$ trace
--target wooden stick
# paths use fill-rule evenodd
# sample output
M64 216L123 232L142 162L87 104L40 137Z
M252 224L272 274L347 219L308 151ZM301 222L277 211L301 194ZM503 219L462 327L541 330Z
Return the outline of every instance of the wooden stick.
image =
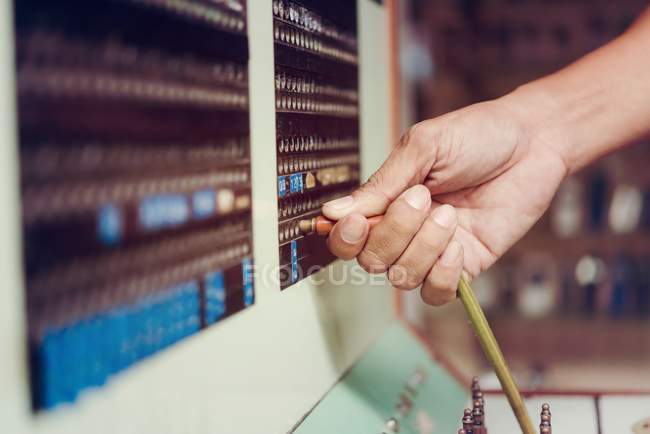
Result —
M536 434L535 428L530 418L522 398L517 387L516 383L509 370L506 362L494 335L473 291L464 276L461 276L458 287L458 295L466 311L473 329L488 360L494 369L499 381L518 422L523 434Z

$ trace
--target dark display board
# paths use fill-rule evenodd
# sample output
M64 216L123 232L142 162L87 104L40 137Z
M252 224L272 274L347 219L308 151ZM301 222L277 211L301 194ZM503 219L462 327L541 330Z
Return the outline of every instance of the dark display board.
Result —
M17 74L24 251L29 346L34 409L44 409L75 400L82 390L103 385L112 374L254 303L252 275L251 191L248 77L248 49L245 0L60 0L21 0L15 2Z
M317 216L324 202L349 194L359 184L359 113L357 25L356 1L342 0L315 0L295 1L273 0L277 136L278 188L278 233L280 248L280 276L281 288L286 288L330 263L334 258L327 250L324 239L313 234L303 236L298 227L299 221Z

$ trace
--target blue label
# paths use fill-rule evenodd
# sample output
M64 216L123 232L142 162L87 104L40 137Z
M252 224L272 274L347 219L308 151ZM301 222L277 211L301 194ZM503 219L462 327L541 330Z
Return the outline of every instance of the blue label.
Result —
M205 292L205 318L207 323L210 324L214 323L224 315L226 311L226 295L223 272L221 271L214 271L216 272L207 273L204 280Z
M183 295L185 302L185 329L186 327L185 335L189 335L198 331L200 327L200 302L199 285L198 281L191 281L183 284ZM225 293L224 295L224 301L225 299Z
M299 174L294 174L290 176L290 189L291 193L301 193L303 190L303 177L302 173L297 173Z
M48 409L53 407L58 403L65 400L63 395L62 384L63 379L61 365L64 356L61 352L60 334L52 332L48 332L44 337L41 345L39 354L40 364L40 382L41 386L40 393L40 405Z
M283 176L278 178L278 194L281 198L285 196L287 192L286 187L286 178Z
M99 240L106 245L114 245L121 241L123 234L123 220L121 210L113 204L107 204L100 208L97 217L97 231Z
M182 224L188 221L190 212L188 202L185 196L181 195L158 195L146 198L140 203L139 210L139 218L141 226L148 230L155 230Z
M244 300L245 306L249 306L253 303L254 299L253 280L253 268L251 259L247 257L242 260L243 279L244 293Z
M245 306L250 306L253 304L254 300L254 292L252 286L251 287L245 288L244 289L244 302Z
M206 290L215 291L223 295L225 286L224 283L224 277L222 271L216 271L214 272L206 273L205 278L205 286Z
M292 242L291 240L291 281L292 283L297 281L298 277L298 264L297 247L297 243L294 239Z
M193 194L192 199L193 214L195 218L200 219L207 218L216 214L216 193L212 190L204 190L202 191L198 191Z

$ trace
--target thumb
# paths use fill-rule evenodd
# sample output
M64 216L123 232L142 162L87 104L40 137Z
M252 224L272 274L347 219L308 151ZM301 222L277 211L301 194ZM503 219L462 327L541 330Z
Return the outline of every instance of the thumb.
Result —
M417 160L407 147L401 146L395 149L384 163L366 182L350 195L323 204L323 213L327 218L338 220L352 213L358 213L368 217L383 214L391 203L406 189L422 181L419 177L421 172L418 168Z

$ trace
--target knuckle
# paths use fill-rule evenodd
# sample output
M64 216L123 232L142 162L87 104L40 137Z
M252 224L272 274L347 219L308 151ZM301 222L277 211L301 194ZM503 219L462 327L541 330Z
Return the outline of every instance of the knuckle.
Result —
M425 133L427 129L425 122L418 122L410 127L406 132L403 137L401 141L404 145L417 146L421 146L425 141Z
M409 145L414 134L415 125L409 127L403 134L397 144L396 149L404 148L405 147Z
M371 175L366 182L365 182L360 186L359 190L364 191L373 190L375 186L381 184L384 177L380 169Z
M386 177L384 174L384 170L381 168L370 176L366 182L365 182L352 194L353 196L366 195L372 196L382 203L389 203L392 199L386 195L381 187L383 185L386 183Z
M445 146L445 140L450 141L445 137L447 128L445 123L438 120L426 120L416 124L409 128L402 138L397 148L409 152L416 161L430 161L437 162L440 156L440 148Z
M401 238L412 235L416 228L414 226L413 222L402 213L401 214L401 218L397 217L388 219L383 219L387 221L385 221L385 226L390 236L385 238ZM390 244L390 239L386 241Z
M386 182L386 178L384 174L384 169L380 168L370 176L367 181L360 186L359 190L368 193L377 194L379 189L377 188L381 185Z
M404 232L398 233L389 227L389 223L382 221L376 228L372 230L368 238L364 251L371 256L371 259L377 261L390 265L401 255L405 243L404 239L408 237L409 241L411 237Z
M364 249L357 257L357 261L362 268L369 273L373 274L384 273L388 270L388 264L386 264L384 260L373 251L369 249Z
M409 274L406 281L406 285L409 289L413 289L419 287L422 283L422 279L419 279L412 274Z
M389 268L388 275L389 280L394 288L401 290L411 290L419 286L420 282L414 276L407 268L401 265L394 265Z

